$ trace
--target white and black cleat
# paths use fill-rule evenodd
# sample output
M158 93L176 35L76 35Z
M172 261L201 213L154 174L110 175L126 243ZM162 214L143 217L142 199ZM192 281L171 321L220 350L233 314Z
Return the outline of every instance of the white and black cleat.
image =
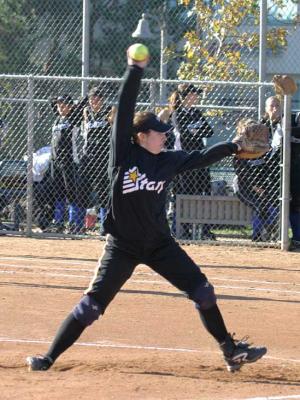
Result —
M49 369L53 364L53 360L49 357L40 355L36 356L30 356L26 358L26 363L28 366L28 370L31 371L45 371Z
M229 372L235 372L239 370L245 364L249 363L253 363L257 361L264 356L267 352L267 347L252 347L244 340L238 341L234 340L232 336L229 334L224 343L223 342L220 346L223 352L226 365Z

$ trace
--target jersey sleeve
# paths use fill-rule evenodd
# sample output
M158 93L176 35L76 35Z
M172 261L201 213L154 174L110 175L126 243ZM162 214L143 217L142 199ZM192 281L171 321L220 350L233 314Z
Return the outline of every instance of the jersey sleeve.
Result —
M131 138L132 138L133 123L134 111L143 72L143 69L135 65L132 65L127 68L122 85L120 89L117 110L112 130L110 149L110 159L109 163L110 167L117 167L121 165L128 153L132 144Z
M238 149L237 145L235 143L227 142L221 142L208 148L201 150L196 150L189 153L183 151L179 151L175 152L177 156L176 165L176 174L179 174L185 171L202 168L204 168L221 160L226 157L230 156L236 153Z

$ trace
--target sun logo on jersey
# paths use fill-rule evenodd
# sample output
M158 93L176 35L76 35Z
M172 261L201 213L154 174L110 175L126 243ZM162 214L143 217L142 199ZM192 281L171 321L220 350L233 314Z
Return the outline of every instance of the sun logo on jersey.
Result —
M136 166L133 170L129 170L129 178L132 182L136 183L139 174L138 169Z
M123 184L123 194L129 193L141 190L155 191L159 194L164 188L165 181L149 181L145 173L140 173L137 167L134 166L124 173Z

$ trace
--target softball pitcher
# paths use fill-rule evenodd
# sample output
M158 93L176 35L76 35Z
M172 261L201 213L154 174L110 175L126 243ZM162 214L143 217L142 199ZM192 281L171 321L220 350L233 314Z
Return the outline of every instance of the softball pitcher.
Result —
M196 150L190 153L181 150L175 151L165 151L166 133L170 130L170 126L160 121L155 114L148 112L139 112L134 116L135 106L143 71L149 60L137 62L128 56L128 66L119 96L118 109L113 128L110 147L109 175L111 184L110 195L110 203L104 226L107 237L104 254L99 262L99 267L86 292L79 302L61 325L47 353L42 356L27 357L27 363L30 370L48 370L60 355L78 339L84 330L101 316L120 289L129 278L138 264L146 264L185 294L193 301L206 328L219 344L229 371L236 371L245 363L252 363L261 358L268 350L264 347L252 347L245 341L237 341L228 333L218 306L213 287L195 263L171 236L166 216L166 190L168 185L176 175L189 170L206 167L242 149L236 143L220 143L204 150Z

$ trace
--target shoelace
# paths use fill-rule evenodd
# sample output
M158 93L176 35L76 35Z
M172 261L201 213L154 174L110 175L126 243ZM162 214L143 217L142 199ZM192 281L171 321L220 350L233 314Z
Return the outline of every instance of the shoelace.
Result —
M243 344L249 346L250 346L254 343L248 343L249 337L248 335L245 336L240 339L236 339L233 337L237 334L235 333L233 333L230 335L235 345Z

